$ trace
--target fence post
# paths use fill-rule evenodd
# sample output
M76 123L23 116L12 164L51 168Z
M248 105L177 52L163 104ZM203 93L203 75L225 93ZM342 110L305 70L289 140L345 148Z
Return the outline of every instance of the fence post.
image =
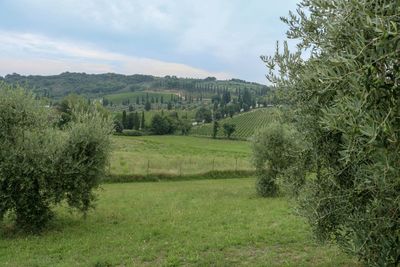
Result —
M236 156L235 160L236 160L235 168L235 172L237 172L238 163L238 159Z
M215 158L213 158L212 167L212 171L214 171L215 167Z
M182 162L180 162L179 169L179 175L182 176Z

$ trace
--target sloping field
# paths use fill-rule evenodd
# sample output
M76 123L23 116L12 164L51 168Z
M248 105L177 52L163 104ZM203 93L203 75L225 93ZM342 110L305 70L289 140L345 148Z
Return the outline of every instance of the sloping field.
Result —
M262 108L243 113L236 115L232 118L226 118L218 122L220 126L217 137L223 137L224 135L222 124L226 123L236 124L236 131L233 133L232 138L243 139L247 139L253 135L257 129L265 127L279 116L279 110L272 108ZM213 124L211 123L198 126L192 129L191 135L196 136L212 136L212 132Z
M188 136L145 136L137 137L113 136L113 150L110 167L111 174L116 175L138 175L155 174L184 175L199 174L212 171L234 171L239 170L244 171L253 170L250 160L250 146L248 142L243 141L219 140L200 138Z

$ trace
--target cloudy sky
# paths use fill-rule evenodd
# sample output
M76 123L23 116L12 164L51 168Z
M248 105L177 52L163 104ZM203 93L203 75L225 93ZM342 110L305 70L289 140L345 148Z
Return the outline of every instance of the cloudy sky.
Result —
M273 53L277 40L285 40L286 26L279 20L279 16L286 16L288 11L296 9L296 0L156 0L0 0L0 76L11 73L30 74L58 74L65 71L75 72L100 73L113 72L127 74L152 74L158 76L175 75L182 77L201 77L214 76L221 79L236 78L265 83L265 68L258 56Z

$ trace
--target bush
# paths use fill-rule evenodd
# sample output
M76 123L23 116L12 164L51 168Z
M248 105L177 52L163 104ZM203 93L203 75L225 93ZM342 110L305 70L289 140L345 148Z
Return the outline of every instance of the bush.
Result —
M253 163L256 169L257 176L256 189L259 195L266 197L276 196L279 191L277 183L278 176L282 178L285 184L298 184L292 191L298 190L304 182L305 172L303 157L305 153L304 144L301 137L293 128L283 124L273 122L267 127L258 131L255 135L252 142L253 158ZM293 169L298 170L294 175L288 175L293 173Z
M292 55L285 44L283 53L277 52L274 57L264 58L270 70L268 77L278 89L286 92L290 102L295 103L298 108L298 127L307 137L314 157L316 177L306 183L304 193L300 197L300 205L303 214L309 221L316 236L324 240L333 240L345 251L360 258L367 266L399 266L400 262L400 125L400 93L399 86L400 74L399 61L400 11L398 1L374 0L340 0L334 1L304 0L297 10L298 14L290 14L290 18L284 19L290 27L288 35L292 38L298 38L300 51ZM306 49L312 53L306 61L300 54Z
M159 135L172 134L178 128L173 120L173 119L167 116L163 116L158 114L155 114L152 119L151 124L151 132L154 134Z
M225 123L223 125L224 134L228 137L226 138L230 139L232 134L234 133L236 129L236 125L235 124Z
M112 123L94 110L90 113L74 114L74 121L70 121L63 132L53 127L58 120L53 111L46 107L31 94L20 88L14 88L4 84L0 84L0 220L9 212L15 213L15 222L18 229L35 232L40 231L53 215L50 207L64 200L72 207L86 213L91 206L94 198L92 190L98 185L99 180L104 172L109 150L109 134L112 130Z

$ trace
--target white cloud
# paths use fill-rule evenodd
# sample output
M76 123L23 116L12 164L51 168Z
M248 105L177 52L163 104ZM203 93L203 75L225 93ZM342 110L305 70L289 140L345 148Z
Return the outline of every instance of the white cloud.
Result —
M221 79L227 79L232 77L230 74L221 72L212 72L183 64L162 61L154 59L131 56L103 50L89 44L79 44L68 41L56 40L40 35L0 31L0 74L4 75L13 72L28 74L56 74L65 71L76 71L92 73L113 72L128 74L149 74L161 76L170 75L175 75L181 77L194 77L203 78L209 76L214 76Z

